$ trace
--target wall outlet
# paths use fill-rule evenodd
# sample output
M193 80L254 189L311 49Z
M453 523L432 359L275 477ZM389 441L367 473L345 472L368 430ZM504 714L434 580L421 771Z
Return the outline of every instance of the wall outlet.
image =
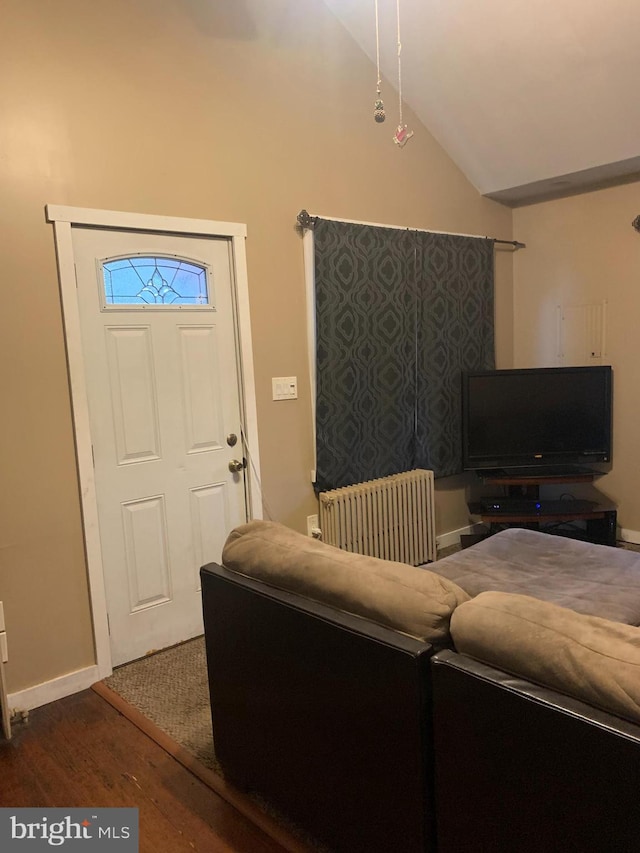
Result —
M319 523L318 514L315 514L307 516L307 535L317 538L316 533L319 529Z

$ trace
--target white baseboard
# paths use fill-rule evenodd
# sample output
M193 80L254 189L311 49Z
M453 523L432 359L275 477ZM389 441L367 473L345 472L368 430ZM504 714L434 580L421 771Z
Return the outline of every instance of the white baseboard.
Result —
M88 688L101 679L97 665L93 665L64 675L8 695L8 704L11 711L27 711L60 699Z
M620 540L633 544L640 544L640 532L632 530L627 529L619 528L618 534Z
M472 534L483 531L486 527L480 523L477 523L455 530L440 534L436 536L437 549L443 549L460 543L460 537L463 535Z

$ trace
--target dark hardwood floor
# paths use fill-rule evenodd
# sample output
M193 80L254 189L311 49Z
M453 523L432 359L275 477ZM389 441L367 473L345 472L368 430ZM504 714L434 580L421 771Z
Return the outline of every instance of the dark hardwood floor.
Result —
M139 807L140 853L192 853L196 851L239 853L279 853L290 848L278 843L202 782L92 690L88 690L32 711L28 723L15 725L12 741L0 740L0 807Z

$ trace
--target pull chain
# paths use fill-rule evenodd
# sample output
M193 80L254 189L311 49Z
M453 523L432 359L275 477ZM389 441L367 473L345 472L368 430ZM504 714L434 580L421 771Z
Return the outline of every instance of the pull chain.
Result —
M400 20L400 0L396 0L397 36L398 77L399 109L399 123L393 138L395 143L400 147L404 147L406 143L413 135L413 131L408 131L407 126L403 124L402 107L402 69L401 54L402 50Z
M376 97L374 109L374 118L377 123L381 123L385 121L386 116L381 95L380 53L379 40L379 27L378 4L378 0L374 0L375 4L376 48L377 70L377 82Z

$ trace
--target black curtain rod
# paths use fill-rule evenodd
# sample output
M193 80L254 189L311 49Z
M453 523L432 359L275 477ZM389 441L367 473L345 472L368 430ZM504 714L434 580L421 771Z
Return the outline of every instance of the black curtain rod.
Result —
M511 245L515 248L518 249L522 248L526 248L526 244L522 243L523 242L512 240L514 241L507 240L503 240L495 238L487 238L492 239L494 243L497 243Z
M312 216L305 210L301 210L297 217L298 226L303 229L313 229L317 220L321 217ZM526 248L526 244L519 241L511 240L505 240L494 238L484 237L479 239L486 239L491 240L494 244L498 243L512 246L516 249ZM412 229L408 228L404 230L417 230L426 231L426 229ZM452 235L450 236L474 236L472 235ZM432 232L435 233L443 233L441 232Z

